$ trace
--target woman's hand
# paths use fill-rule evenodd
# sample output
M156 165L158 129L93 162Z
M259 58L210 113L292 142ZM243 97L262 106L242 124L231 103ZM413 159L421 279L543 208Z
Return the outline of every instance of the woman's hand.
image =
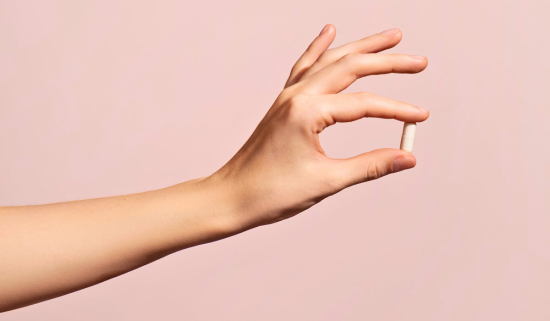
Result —
M339 122L350 122L366 117L391 118L406 122L421 122L428 118L429 112L412 105L363 92L353 93L339 93L358 79L370 75L393 73L416 73L425 69L428 63L426 57L397 54L377 54L377 52L393 47L401 40L401 31L393 29L327 51L335 36L336 31L333 25L327 25L293 67L285 87L247 142L227 164L202 183L221 187L221 198L235 205L231 212L238 231L288 218L310 207L325 198L351 185L379 178L385 175L414 167L417 161L411 153L395 149L379 149L347 159L333 159L326 156L319 142L319 134L327 127Z
M365 93L337 94L357 79L369 75L394 72L411 73L422 71L428 65L424 57L372 54L397 44L402 36L397 29L327 51L335 35L335 28L329 24L294 66L286 86L250 138L232 159L212 176L189 181L163 189L130 195L34 206L0 207L0 312L39 302L90 286L139 267L181 249L220 239L253 227L278 221L294 215L348 186L415 166L415 157L409 153L393 149L376 150L348 159L332 159L326 156L320 144L318 135L327 127L337 122L349 122L365 117L392 118L408 122L419 122L428 118L428 112L407 104Z

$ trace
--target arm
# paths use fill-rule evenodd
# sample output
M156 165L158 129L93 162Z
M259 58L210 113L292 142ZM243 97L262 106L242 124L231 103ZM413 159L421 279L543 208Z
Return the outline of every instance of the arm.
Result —
M197 179L163 189L130 195L45 205L0 208L0 311L6 311L66 294L101 282L139 267L181 249L227 237L261 225L269 224L291 217L346 187L416 166L413 154L398 149L379 149L347 159L331 159L325 155L318 138L323 129L337 122L349 122L365 117L391 118L406 122L420 122L428 119L428 112L411 105L366 93L339 93L360 77L393 72L414 73L422 71L427 65L425 57L371 54L397 45L402 33L396 29L328 50L335 36L335 28L329 24L312 43L293 68L285 87L249 139L231 160L211 176Z

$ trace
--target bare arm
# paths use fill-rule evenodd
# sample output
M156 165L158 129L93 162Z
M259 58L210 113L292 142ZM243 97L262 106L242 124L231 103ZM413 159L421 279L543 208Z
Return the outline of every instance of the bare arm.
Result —
M226 237L232 232L224 217L223 205L215 202L216 188L207 187L203 178L164 189L137 194L47 205L0 208L0 310L7 310L49 299L98 283L134 269L180 249Z
M420 122L428 119L428 112L411 105L366 93L338 93L359 78L369 75L388 73L417 73L427 67L427 59L417 56L372 54L396 45L401 40L401 32L396 29L328 50L335 36L335 27L328 25L294 66L284 89L249 139L231 160L214 174L160 190L130 195L45 205L0 208L0 311L6 311L66 294L101 282L151 262L181 249L227 237L257 226L273 223L292 216L347 187L415 166L416 160L411 153L395 149L379 149L348 159L331 159L325 155L318 138L323 129L337 122L349 122L365 117L391 118L407 122Z

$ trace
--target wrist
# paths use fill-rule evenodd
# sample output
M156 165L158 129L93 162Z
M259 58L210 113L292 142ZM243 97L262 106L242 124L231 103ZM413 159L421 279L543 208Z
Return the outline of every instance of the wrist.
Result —
M236 203L233 198L229 195L227 186L224 181L220 180L216 177L210 176L191 180L162 190L168 195L169 200L176 212L172 213L174 220L174 224L178 229L178 250L184 248L218 240L238 233L244 231L236 218L237 214Z

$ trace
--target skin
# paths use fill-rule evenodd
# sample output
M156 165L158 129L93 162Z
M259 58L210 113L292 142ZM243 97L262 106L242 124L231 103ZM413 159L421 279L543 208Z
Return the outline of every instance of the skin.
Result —
M422 122L428 118L428 112L412 105L366 93L339 93L358 79L370 75L390 73L416 73L425 69L428 63L425 57L377 53L399 44L402 35L400 30L394 29L328 50L336 35L335 26L326 25L293 67L285 87L249 139L227 164L210 176L196 179L163 189L130 195L35 206L0 207L0 311L6 311L53 298L102 282L185 248L227 237L255 227L276 222L293 216L349 186L379 178L385 175L414 167L417 161L411 153L395 149L378 149L347 159L333 159L326 156L319 142L319 134L327 127L339 122L350 122L366 117L390 118L406 122Z

